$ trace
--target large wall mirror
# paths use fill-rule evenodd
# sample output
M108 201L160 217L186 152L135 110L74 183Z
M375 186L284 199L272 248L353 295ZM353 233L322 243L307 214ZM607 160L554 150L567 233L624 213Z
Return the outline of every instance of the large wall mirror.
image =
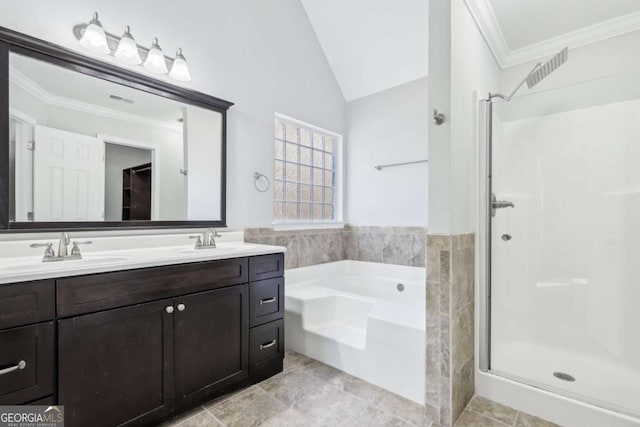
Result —
M2 210L6 229L56 229L63 228L219 226L225 225L225 130L226 110L231 103L159 82L115 68L50 45L45 46L45 56L38 41L32 40L34 50L6 43L2 53L9 95L4 100L8 146L3 147L7 161L2 188ZM11 42L17 34L3 30Z

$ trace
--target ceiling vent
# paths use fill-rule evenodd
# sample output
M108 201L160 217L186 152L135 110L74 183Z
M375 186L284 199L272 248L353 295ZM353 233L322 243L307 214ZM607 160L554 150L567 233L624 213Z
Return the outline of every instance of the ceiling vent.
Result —
M109 97L110 99L126 103L130 104L134 104L135 102L136 101L126 98L116 95L111 94Z

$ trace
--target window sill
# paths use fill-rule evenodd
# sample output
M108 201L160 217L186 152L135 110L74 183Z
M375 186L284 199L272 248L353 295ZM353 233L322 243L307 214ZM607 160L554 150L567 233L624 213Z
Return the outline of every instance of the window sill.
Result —
M326 229L340 229L344 228L346 224L343 222L274 222L272 225L274 230L279 231L295 230Z

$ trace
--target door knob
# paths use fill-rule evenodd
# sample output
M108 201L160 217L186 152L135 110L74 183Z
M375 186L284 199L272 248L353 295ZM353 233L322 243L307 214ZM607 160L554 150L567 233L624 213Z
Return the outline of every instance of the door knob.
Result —
M183 311L185 310L186 306L183 304L178 304L177 307L178 311L182 312Z
M167 306L165 309L166 313L170 314L174 312L174 307L172 306Z

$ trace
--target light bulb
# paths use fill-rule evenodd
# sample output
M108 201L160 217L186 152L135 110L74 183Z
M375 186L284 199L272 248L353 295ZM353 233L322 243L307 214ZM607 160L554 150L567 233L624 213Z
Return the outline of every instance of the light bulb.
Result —
M144 63L144 67L149 70L157 73L166 74L168 71L166 64L164 55L160 46L159 46L157 38L155 38L151 48L148 53L147 57Z
M185 58L182 53L182 49L178 49L175 60L173 62L169 76L176 80L181 81L191 81L191 77L187 63Z
M98 18L98 13L95 12L92 19L85 29L83 35L79 41L80 45L89 50L96 53L108 54L110 53L105 32Z
M123 62L130 65L137 65L142 63L139 53L137 45L132 35L131 35L129 26L127 26L123 35L121 38L114 56Z

